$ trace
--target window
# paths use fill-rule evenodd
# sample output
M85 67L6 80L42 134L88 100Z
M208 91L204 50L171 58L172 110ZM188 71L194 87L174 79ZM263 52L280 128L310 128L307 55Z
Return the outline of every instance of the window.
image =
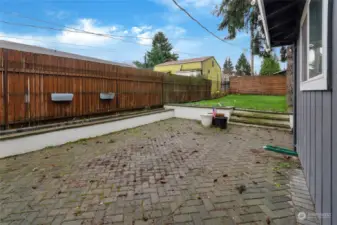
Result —
M212 67L214 67L214 61L212 61Z
M301 90L327 90L327 57L328 53L327 49L328 15L328 0L307 0L307 1L301 21L300 38L300 59L299 63L301 63L300 67L301 81Z

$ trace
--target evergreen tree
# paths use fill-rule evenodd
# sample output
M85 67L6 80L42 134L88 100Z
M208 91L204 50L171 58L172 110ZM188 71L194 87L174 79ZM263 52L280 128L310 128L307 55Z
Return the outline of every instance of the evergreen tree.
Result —
M277 56L275 55L273 56L265 57L263 60L260 71L260 75L264 76L269 75L271 75L275 73L280 71L280 65L277 59Z
M263 38L259 38L261 37L260 33L262 25L258 18L259 12L258 7L256 3L252 4L252 1L248 0L222 0L222 2L215 8L214 13L218 17L222 16L222 21L218 26L218 30L222 30L227 29L229 35L224 39L235 39L238 33L244 31L249 31L250 35L250 54L251 64L250 62L251 74L255 73L254 72L254 55L260 55L265 54L260 50L263 45Z
M286 62L287 60L287 48L283 46L280 48L280 57L282 62Z
M286 74L287 78L287 98L288 106L291 107L293 106L293 97L294 83L293 78L294 74L293 70L294 70L293 52L293 48L292 46L288 46L286 47L281 47L280 52L280 57L282 62L286 62L287 64L287 70Z
M223 66L223 71L226 73L232 73L232 72L234 68L231 60L229 57L227 58L226 59Z
M133 64L136 65L137 68L149 68L149 66L147 62L147 55L145 55L144 58L144 63L142 63L138 61L133 61Z
M245 56L243 52L237 62L236 67L235 65L236 71L239 75L251 75L251 68L248 62L246 57Z
M134 62L135 65L140 68L153 68L155 65L169 61L173 61L177 60L179 56L177 54L171 53L171 52L173 48L166 37L165 36L163 32L158 32L154 37L152 43L152 49L146 53L144 59L144 63L137 61Z

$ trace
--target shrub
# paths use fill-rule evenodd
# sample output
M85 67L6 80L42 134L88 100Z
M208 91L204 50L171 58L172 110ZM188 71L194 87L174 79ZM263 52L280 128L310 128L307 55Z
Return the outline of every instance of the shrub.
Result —
M225 96L229 93L226 92L219 91L212 93L212 97L211 95L212 99L220 98Z

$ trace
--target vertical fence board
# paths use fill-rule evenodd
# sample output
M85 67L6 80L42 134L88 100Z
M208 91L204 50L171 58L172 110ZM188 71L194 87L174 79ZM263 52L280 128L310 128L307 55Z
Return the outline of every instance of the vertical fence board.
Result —
M210 81L199 78L179 76L170 76L157 72L87 61L12 50L8 50L8 88L9 100L7 113L10 124L19 123L37 124L43 121L55 119L87 116L100 113L108 113L117 111L163 105L167 103L177 103L202 100L210 98L211 88ZM4 50L0 49L1 72L0 77L0 124L5 125L4 97L3 54ZM51 93L74 93L73 102L52 102ZM110 93L115 93L115 98L111 100L100 100L100 93Z
M234 77L230 78L230 93L237 94L255 94L260 95L258 94L269 95L286 95L287 91L286 76L250 76L243 76L241 77Z
M3 79L4 79L3 75L4 71L3 58L3 49L0 49L0 81L0 127L4 126L4 96Z

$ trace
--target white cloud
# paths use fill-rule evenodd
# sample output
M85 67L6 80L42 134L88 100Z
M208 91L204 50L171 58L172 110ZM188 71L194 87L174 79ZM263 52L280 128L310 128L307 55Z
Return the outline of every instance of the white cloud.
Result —
M198 8L202 7L206 7L208 6L212 7L217 4L218 4L222 1L220 0L184 0L185 4L190 4Z
M144 31L149 30L153 29L152 28L152 26L141 26L139 27L133 27L131 28L131 32L135 34L139 34Z
M74 43L84 45L89 45L102 46L111 41L111 38L107 37L88 34L80 32L70 32L66 30L64 30L61 34L57 35L57 40L63 43ZM103 34L109 34L116 33L118 27L114 26L99 26L98 22L96 21L97 20L84 18L85 19L82 19L78 20L77 24L73 25L69 25L68 27L74 28L87 31L89 32Z
M150 45L152 42L153 32L148 31L137 35L138 39L138 43L142 44L143 45Z
M169 25L162 28L153 29L151 26L131 27L131 33L135 34L137 38L137 42L140 44L145 45L149 45L152 43L152 39L157 32L161 31L170 39L182 37L186 32L187 31L183 28L177 26Z
M167 34L170 37L175 38L182 37L186 32L187 31L183 28L176 26L168 25L170 26L167 26L163 28L163 32Z
M66 11L60 10L62 11L49 11L51 10L47 11L46 13L48 16L56 18L60 20L64 19L68 17L69 17L70 13Z
M119 62L142 60L145 53L151 46L141 46L143 45L151 45L152 39L156 32L163 31L168 37L174 46L176 40L172 38L178 38L183 36L186 32L186 30L180 27L172 26L167 26L160 28L154 28L151 26L135 26L128 28L126 28L121 25L115 24L111 25L101 24L96 20L88 18L83 18L72 24L66 26L87 31L89 32L107 34L118 36L135 36L139 38L118 37L114 38L105 37L78 32L70 32L66 30L52 34L40 35L33 33L19 33L15 31L9 32L2 32L0 28L0 39L26 44L49 48L61 51L69 52Z

